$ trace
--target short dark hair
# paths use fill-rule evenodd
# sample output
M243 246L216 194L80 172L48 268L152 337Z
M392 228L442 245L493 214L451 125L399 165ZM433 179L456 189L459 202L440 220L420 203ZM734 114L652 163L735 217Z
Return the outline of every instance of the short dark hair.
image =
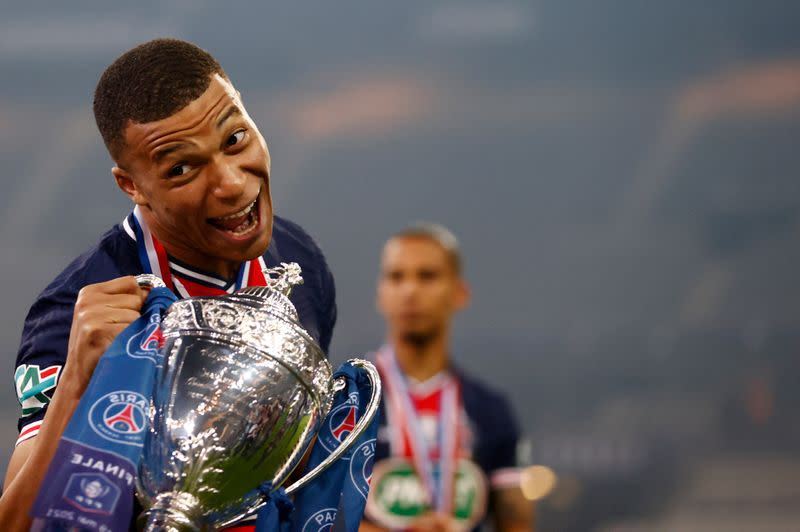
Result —
M213 73L227 77L221 66L208 52L191 43L177 39L161 38L141 44L123 54L104 71L95 89L93 108L96 122L109 153L116 158L124 144L124 131L130 121L137 123L147 123L163 119L174 114L199 97L208 89Z
M428 222L418 222L394 233L390 238L390 240L398 238L419 238L429 240L440 246L447 256L453 268L454 272L458 275L462 275L462 260L459 242L456 236L447 228L439 224Z

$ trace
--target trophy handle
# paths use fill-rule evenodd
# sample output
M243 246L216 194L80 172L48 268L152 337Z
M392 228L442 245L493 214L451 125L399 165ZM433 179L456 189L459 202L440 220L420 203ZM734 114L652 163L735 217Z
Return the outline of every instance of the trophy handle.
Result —
M349 359L349 363L366 371L372 387L372 394L365 412L352 431L328 457L285 490L289 495L301 489L308 483L328 468L354 445L356 441L367 428L377 412L380 402L382 389L380 377L374 365L368 361L361 359ZM338 377L334 386L340 383L344 384L344 377Z
M135 277L137 284L141 287L155 288L158 287L166 287L164 281L157 276L153 274L140 274Z

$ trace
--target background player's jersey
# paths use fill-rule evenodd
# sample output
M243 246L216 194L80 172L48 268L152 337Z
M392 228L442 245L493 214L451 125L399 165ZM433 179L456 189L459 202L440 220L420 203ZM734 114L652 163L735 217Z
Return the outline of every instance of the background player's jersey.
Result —
M518 428L506 398L458 370L450 370L421 383L408 380L408 391L433 463L437 461L441 453L436 444L442 392L448 379L455 378L460 382L461 408L458 425L459 459L455 484L454 513L462 522L471 526L479 526L485 519L490 490L520 485L516 459L516 449L519 437ZM408 516L425 504L411 460L411 447L407 437L397 438L396 426L383 400L381 406L381 426L379 430L367 516L373 521L389 528L403 529L403 518L395 519L398 515Z
M130 216L126 223L117 225L105 234L98 243L67 266L35 300L24 323L20 347L16 360L14 380L18 399L23 407L17 426L20 433L17 443L36 435L58 382L67 354L67 347L74 306L79 290L86 285L110 280L118 277L143 273L135 240L125 226L130 227ZM335 294L333 279L322 253L310 237L296 224L275 216L271 243L264 257L267 267L277 266L281 262L296 262L301 266L304 284L294 287L291 298L297 309L302 325L320 344L327 354L336 317ZM170 272L186 283L190 282L215 288L226 289L230 283L209 272L202 272L170 259Z

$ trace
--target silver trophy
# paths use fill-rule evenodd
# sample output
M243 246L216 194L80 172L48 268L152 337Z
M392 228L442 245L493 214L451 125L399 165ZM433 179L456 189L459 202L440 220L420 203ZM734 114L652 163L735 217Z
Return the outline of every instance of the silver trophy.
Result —
M150 427L144 446L136 493L145 510L139 522L147 530L206 530L227 526L254 512L264 502L259 486L268 480L273 490L281 486L303 457L331 407L334 394L345 387L345 382L334 379L332 368L318 344L299 324L297 312L288 297L291 287L302 282L298 264L284 264L268 271L269 287L247 287L227 296L190 298L173 303L163 320L165 366L156 383L150 415ZM380 379L373 365L355 358L352 362L366 370L372 382L372 398L355 428L328 458L286 489L291 495L342 456L366 428L376 412L380 398Z

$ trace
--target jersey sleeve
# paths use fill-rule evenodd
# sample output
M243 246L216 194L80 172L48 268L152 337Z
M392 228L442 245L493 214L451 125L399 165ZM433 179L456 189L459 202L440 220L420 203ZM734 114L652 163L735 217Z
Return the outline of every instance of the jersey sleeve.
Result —
M328 353L337 317L336 299L334 278L323 252L311 236L304 232L307 247L311 256L309 272L315 278L313 283L314 289L318 291L316 312L317 316L319 342L324 352Z
M273 241L269 248L274 251L279 262L287 260L298 262L302 268L304 283L293 290L292 298L300 314L301 323L317 339L324 352L328 353L337 317L336 297L334 279L323 252L311 236L300 226L284 218L274 216Z
M14 382L16 395L21 407L21 411L18 423L19 436L17 440L17 444L37 435L48 406L58 383L66 357L70 329L77 290L70 290L62 285L55 288L51 286L34 302L25 320L20 345L15 364Z
M319 255L323 268L321 273L322 289L323 293L322 298L323 309L321 318L320 341L321 345L326 353L328 352L334 329L337 318L337 311L335 285L333 276L324 257L320 250Z
M510 404L506 398L501 396L495 396L495 410L497 414L496 436L493 441L493 448L487 464L487 472L491 489L500 489L519 486L520 480L520 470L517 458L517 449L520 437L519 429Z
M512 408L508 400L502 395L474 380L462 376L462 391L465 408L474 428L475 434L474 458L487 475L491 490L519 486L520 470L517 458L517 449L520 437L519 428Z

